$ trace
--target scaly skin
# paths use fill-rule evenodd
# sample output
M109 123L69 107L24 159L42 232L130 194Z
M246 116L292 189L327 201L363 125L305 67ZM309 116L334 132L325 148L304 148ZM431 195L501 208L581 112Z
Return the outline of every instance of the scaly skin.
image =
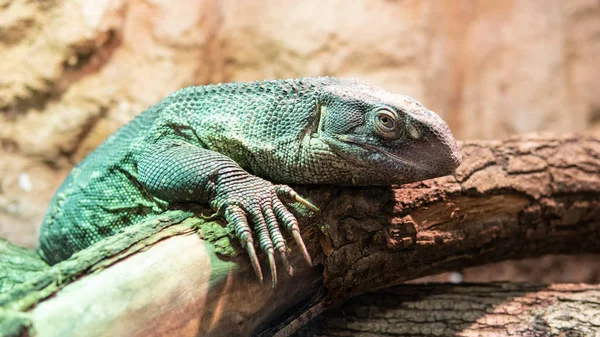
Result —
M311 260L303 244L296 218L284 207L285 202L300 201L312 209L316 208L296 194L287 184L383 185L406 183L451 174L462 161L455 140L446 124L435 114L410 97L389 93L379 88L354 80L341 80L333 78L304 78L287 80L224 84L184 88L167 97L124 126L73 169L52 199L42 226L38 251L47 262L53 264L68 258L74 253L147 217L164 211L174 204L187 202L208 203L217 213L225 218L249 254L256 273L262 281L262 274L254 246L254 239L268 257L273 287L276 281L275 252L279 255L290 274L286 243L280 232L280 225L293 235L309 264Z

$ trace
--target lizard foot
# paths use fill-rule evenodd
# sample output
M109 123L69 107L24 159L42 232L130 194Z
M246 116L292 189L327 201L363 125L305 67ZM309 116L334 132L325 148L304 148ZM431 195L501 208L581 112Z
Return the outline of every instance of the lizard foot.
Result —
M307 263L312 266L312 261L301 236L297 219L286 207L283 202L298 201L311 210L318 211L317 207L298 195L293 189L285 185L274 185L267 181L256 177L249 177L251 181L241 181L221 189L217 188L216 198L211 203L212 209L221 210L225 219L231 227L250 257L252 268L262 284L263 278L261 267L254 247L253 228L261 250L267 255L273 288L277 285L277 272L275 260L275 252L279 255L284 267L290 275L293 275L293 269L288 258L288 248L280 230L280 226L284 228L293 236Z

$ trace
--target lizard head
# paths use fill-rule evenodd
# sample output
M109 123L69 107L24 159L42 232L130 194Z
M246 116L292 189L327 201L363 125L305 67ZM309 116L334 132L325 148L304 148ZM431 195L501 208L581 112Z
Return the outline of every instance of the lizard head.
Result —
M455 139L447 125L438 115L428 109L411 97L390 93L380 88L354 80L334 83L326 85L319 100L318 113L319 123L317 131L321 140L326 143L340 158L354 166L352 177L352 184L363 185L377 185L400 184L452 174L461 162L461 155Z

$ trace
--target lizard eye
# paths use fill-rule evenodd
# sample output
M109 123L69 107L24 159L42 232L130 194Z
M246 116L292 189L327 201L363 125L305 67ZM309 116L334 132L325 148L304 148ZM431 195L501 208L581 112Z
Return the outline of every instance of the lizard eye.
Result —
M376 112L375 117L375 122L376 130L379 135L384 138L390 139L394 139L398 138L401 134L398 121L394 113L386 109L383 109Z
M384 114L381 114L378 118L380 123L383 128L390 129L394 129L395 125L394 120Z

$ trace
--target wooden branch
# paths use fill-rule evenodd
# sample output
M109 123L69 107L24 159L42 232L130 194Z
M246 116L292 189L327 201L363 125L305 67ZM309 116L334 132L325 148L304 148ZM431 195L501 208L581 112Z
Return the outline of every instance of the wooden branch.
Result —
M388 287L418 277L497 261L551 254L600 251L600 139L589 136L567 136L559 138L545 138L537 136L521 136L502 141L462 143L464 162L457 172L456 176L430 180L393 189L340 189L328 205L341 207L328 207L323 214L324 223L328 225L320 241L325 253L325 281L331 297L345 298L378 288Z
M361 293L395 285L407 280L448 270L460 269L489 262L554 253L598 252L600 228L600 140L591 136L541 137L527 136L503 141L463 143L464 163L454 177L447 177L395 188L357 188L325 187L301 189L323 212L313 216L298 214L306 242L317 266L309 269L293 245L291 260L296 269L293 279L280 273L278 289L258 285L245 255L234 258L218 257L218 253L232 253L221 225L199 220L183 220L181 210L129 228L126 232L105 240L44 272L34 280L0 296L3 312L30 323L37 336L97 336L116 335L139 336L253 335L261 331L293 331L298 325L329 306ZM202 241L192 232L195 227L201 228Z
M500 283L502 284L474 284L452 285L448 284L404 285L388 289L380 292L361 295L351 299L339 308L325 313L295 334L294 337L376 336L387 337L418 336L423 337L446 336L478 336L487 337L516 336L596 336L600 330L600 285L566 284L544 286L535 285Z

